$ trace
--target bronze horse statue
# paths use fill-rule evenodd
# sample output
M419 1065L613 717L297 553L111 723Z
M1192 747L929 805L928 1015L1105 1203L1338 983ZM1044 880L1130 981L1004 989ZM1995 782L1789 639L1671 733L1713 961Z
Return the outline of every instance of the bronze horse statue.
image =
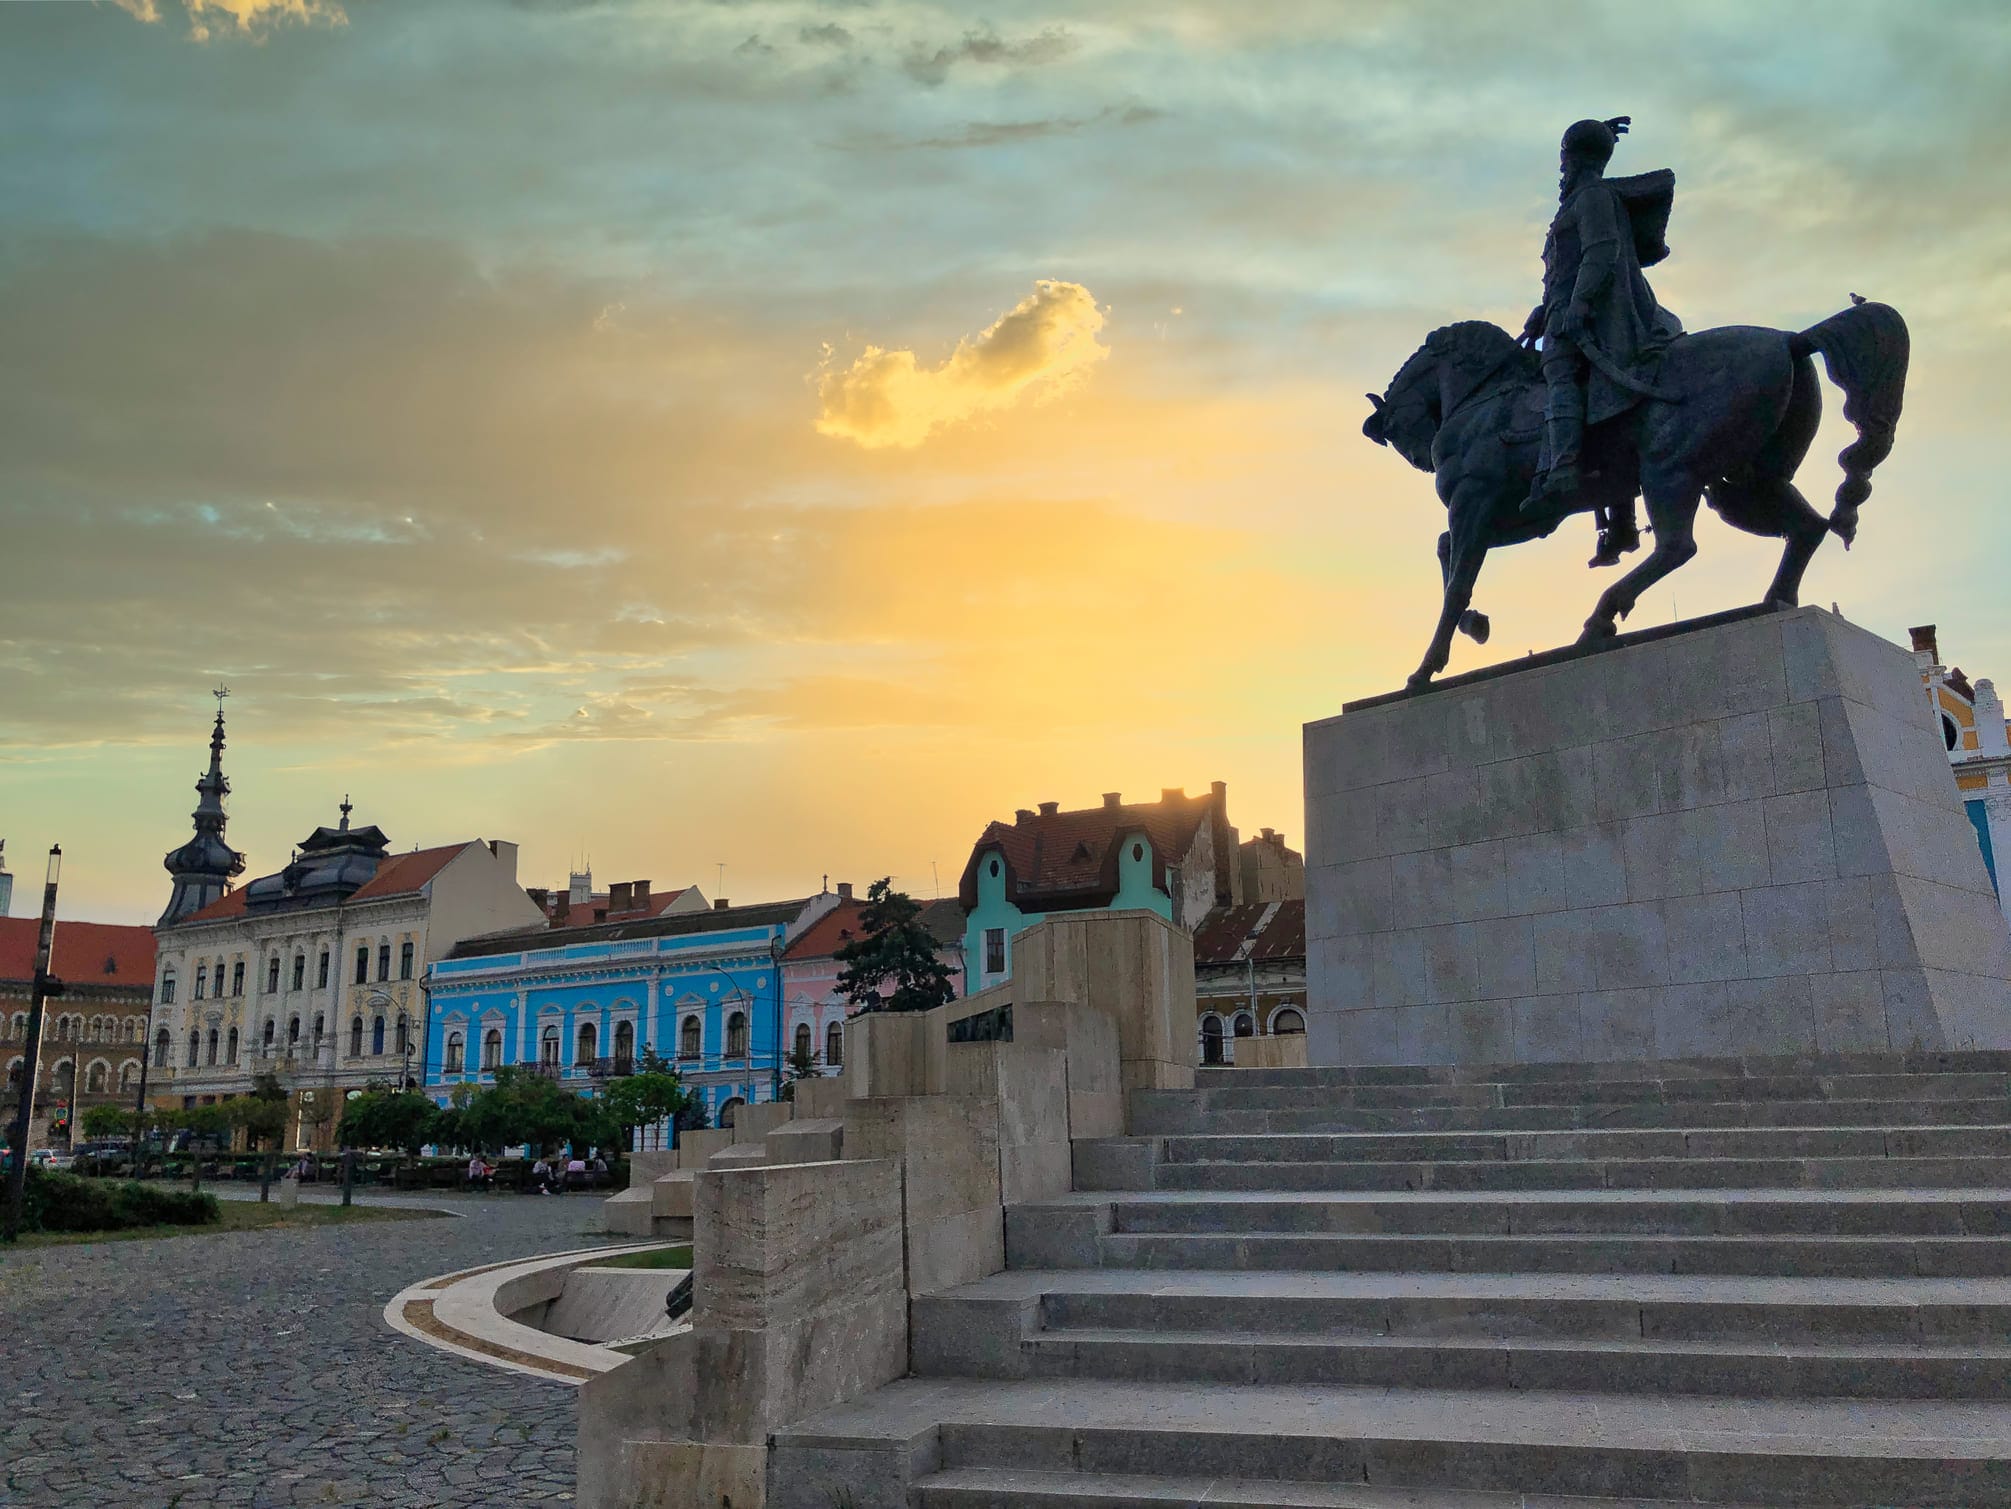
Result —
M1829 531L1851 544L1873 470L1889 454L1902 402L1909 350L1908 328L1895 309L1853 296L1852 306L1801 333L1756 327L1722 327L1681 336L1669 347L1655 375L1651 397L1586 433L1583 487L1549 512L1531 518L1521 511L1536 470L1544 394L1535 353L1489 321L1457 322L1434 332L1373 402L1363 433L1433 476L1449 522L1438 543L1445 597L1436 631L1410 686L1422 686L1446 666L1455 628L1484 643L1490 623L1469 605L1487 551L1546 536L1570 513L1642 497L1654 537L1653 552L1604 590L1580 642L1612 636L1644 591L1695 556L1694 521L1704 497L1726 522L1748 533L1785 540L1783 558L1763 602L1793 607L1806 566ZM1845 475L1827 520L1812 507L1792 482L1820 424L1821 392L1811 356L1819 352L1845 399L1843 411L1859 437L1838 455Z

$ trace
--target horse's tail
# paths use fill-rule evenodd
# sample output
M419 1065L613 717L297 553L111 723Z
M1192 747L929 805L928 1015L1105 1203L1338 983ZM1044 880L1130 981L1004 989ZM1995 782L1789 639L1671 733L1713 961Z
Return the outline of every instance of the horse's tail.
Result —
M1845 476L1837 491L1829 526L1849 545L1855 535L1859 507L1871 493L1870 473L1890 454L1901 409L1910 348L1907 326L1897 311L1886 304L1866 301L1853 293L1853 306L1789 338L1791 354L1798 360L1820 351L1830 379L1845 392L1844 415L1855 426L1858 438L1838 454Z

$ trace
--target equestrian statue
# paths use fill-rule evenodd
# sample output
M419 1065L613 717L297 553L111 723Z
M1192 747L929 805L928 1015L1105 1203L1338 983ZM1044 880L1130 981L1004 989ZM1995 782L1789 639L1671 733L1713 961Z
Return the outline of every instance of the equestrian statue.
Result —
M1561 139L1559 203L1544 246L1543 296L1518 339L1486 320L1459 322L1434 331L1372 404L1363 432L1433 477L1449 523L1438 544L1445 593L1440 620L1410 686L1422 686L1445 667L1455 630L1485 643L1490 622L1470 604L1488 550L1548 536L1571 513L1590 511L1598 530L1592 567L1611 566L1640 545L1636 498L1644 504L1654 548L1602 593L1579 642L1609 638L1645 591L1695 555L1694 522L1702 500L1737 529L1786 542L1765 604L1793 607L1806 566L1828 532L1851 544L1874 469L1891 452L1910 352L1907 327L1895 309L1851 295L1850 307L1802 332L1735 325L1690 333L1657 301L1644 272L1664 259L1675 177L1668 169L1619 179L1604 174L1629 117L1573 123ZM1821 390L1811 359L1820 352L1858 437L1838 455L1845 475L1826 520L1792 483L1821 420Z

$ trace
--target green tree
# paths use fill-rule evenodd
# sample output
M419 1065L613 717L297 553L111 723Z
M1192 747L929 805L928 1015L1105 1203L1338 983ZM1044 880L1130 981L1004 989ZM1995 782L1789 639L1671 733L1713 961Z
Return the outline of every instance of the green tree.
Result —
M100 1104L87 1107L83 1113L82 1122L86 1137L92 1140L106 1140L130 1135L133 1127L133 1111L120 1106Z
M792 1048L784 1063L784 1073L785 1081L780 1092L780 1098L785 1101L794 1102L796 1084L803 1079L822 1077L823 1069L821 1059L809 1046Z
M850 1002L864 1011L923 1011L945 1004L956 997L952 974L939 955L940 944L920 922L921 906L904 893L892 890L889 876L873 883L861 913L859 934L836 951L834 958L843 966L837 986Z
M425 1095L414 1092L367 1090L345 1103L339 1133L341 1143L345 1148L394 1147L415 1153L430 1137L439 1110Z
M520 1143L545 1152L560 1142L593 1140L607 1135L606 1116L596 1102L570 1091L548 1077L523 1066L503 1066L494 1072L494 1084L473 1091L461 1109L460 1128L468 1143L493 1151Z
M233 1102L237 1123L246 1132L248 1147L255 1148L262 1142L277 1148L284 1136L289 1117L289 1094L276 1076L268 1071L255 1077L251 1093Z
M612 1081L604 1094L603 1105L610 1123L610 1142L627 1149L634 1129L653 1125L676 1114L689 1098L673 1068L652 1050L645 1049L637 1073Z

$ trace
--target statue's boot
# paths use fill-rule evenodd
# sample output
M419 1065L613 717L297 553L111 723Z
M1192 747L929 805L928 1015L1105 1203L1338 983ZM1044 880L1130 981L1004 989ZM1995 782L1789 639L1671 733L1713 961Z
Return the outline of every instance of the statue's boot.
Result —
M1618 564L1623 554L1640 549L1640 533L1631 511L1616 514L1606 528L1599 530L1595 555L1588 562L1589 567L1600 568Z
M1520 510L1526 518L1564 512L1581 485L1579 454L1584 428L1583 395L1573 386L1553 390L1546 419L1544 442L1534 483Z

